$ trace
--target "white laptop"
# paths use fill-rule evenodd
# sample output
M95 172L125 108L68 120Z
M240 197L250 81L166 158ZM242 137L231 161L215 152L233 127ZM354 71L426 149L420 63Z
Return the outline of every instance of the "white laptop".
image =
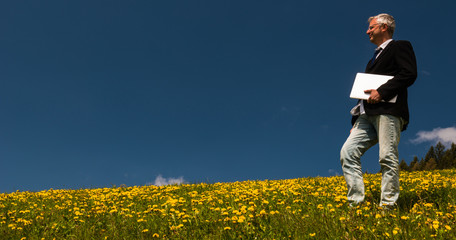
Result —
M389 80L393 78L393 76L381 75L375 74L361 73L357 73L350 95L350 98L367 100L371 94L367 94L363 92L366 90L373 89L376 89L385 83ZM392 98L389 102L391 103L395 103L397 98L397 94L396 96Z

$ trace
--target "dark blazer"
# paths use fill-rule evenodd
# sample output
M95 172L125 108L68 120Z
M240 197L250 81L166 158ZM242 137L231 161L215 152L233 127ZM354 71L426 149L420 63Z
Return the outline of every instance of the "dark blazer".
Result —
M377 90L384 101L376 104L369 104L365 99L363 103L365 108L366 115L378 115L387 114L403 118L406 121L402 130L405 130L409 121L409 114L407 96L407 88L413 84L417 77L417 69L416 58L411 43L408 41L396 41L392 40L383 50L373 63L369 62L365 70L366 73L386 75L394 76L393 78L378 88ZM386 102L398 94L396 103L390 103ZM352 124L355 122L357 117L353 117Z

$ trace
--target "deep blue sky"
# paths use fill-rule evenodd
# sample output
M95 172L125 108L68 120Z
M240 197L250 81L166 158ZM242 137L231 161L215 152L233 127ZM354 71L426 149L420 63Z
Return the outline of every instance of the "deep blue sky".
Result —
M454 1L297 1L98 1L50 1L18 1L0 2L0 192L69 188L108 187L115 185L143 185L153 183L158 179L168 181L177 178L190 183L294 178L340 174L339 151L351 128L349 111L356 101L348 98L356 72L362 72L375 47L367 38L367 17L384 12L390 13L396 18L397 28L394 39L410 40L415 48L419 70L418 80L409 90L411 123L401 139L400 158L410 162L415 154L422 158L430 147L445 134L455 140L456 114L454 108L456 32L451 30L456 6ZM372 148L362 160L364 171L378 172L378 148ZM441 129L438 133L422 141L415 141L420 133L425 136Z

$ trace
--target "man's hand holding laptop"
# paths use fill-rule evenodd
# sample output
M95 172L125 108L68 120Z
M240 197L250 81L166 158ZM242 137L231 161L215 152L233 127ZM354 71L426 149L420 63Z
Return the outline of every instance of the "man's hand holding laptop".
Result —
M368 97L367 101L369 104L374 104L379 103L382 99L380 95L376 89L368 89L370 90L365 90L364 93L369 94L370 94L369 99Z

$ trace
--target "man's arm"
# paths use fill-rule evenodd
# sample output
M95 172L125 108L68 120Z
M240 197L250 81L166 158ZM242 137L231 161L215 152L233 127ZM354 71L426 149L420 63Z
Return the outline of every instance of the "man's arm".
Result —
M399 73L395 74L393 78L381 86L377 89L378 93L384 101L388 101L405 89L413 84L417 77L417 71L416 58L411 43L407 41L397 41L394 57L394 61L399 67Z

